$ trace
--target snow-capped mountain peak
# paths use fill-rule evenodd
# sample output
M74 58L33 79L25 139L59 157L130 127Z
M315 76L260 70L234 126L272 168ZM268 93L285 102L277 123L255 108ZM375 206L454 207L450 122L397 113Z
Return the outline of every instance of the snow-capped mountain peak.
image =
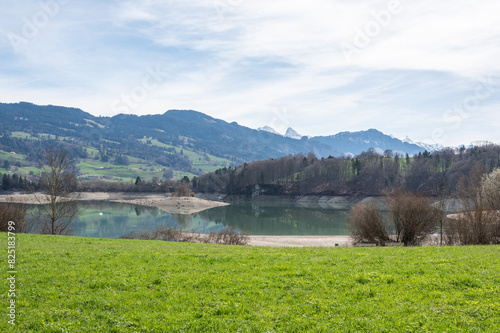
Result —
M278 133L278 132L271 127L267 126L262 126L264 127L260 127L256 130L268 132L273 134L280 135L282 135Z
M293 129L290 127L286 130L285 137L291 138L294 139L301 139L302 136Z
M440 150L444 148L442 145L436 144L429 144L421 142L416 142L412 140L407 136L402 140L401 139L402 142L416 145L425 149L430 152L432 152Z
M403 139L401 141L405 143L415 144L415 142L414 141L410 139L408 135L405 135L407 136Z

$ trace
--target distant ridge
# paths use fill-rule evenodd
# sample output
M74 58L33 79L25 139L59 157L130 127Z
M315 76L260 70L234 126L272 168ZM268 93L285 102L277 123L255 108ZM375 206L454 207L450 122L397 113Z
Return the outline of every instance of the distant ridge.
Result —
M318 157L357 155L371 148L381 152L389 149L396 153L413 155L426 150L437 149L437 147L426 147L415 143L409 139L400 140L374 129L356 132L343 132L329 136L304 137L291 128L287 129L285 135L281 135L269 126L262 127L257 130L242 126L234 122L230 123L193 110L170 110L162 114L140 116L127 114L121 114L111 117L96 117L80 109L49 105L41 106L25 102L10 104L0 103L0 135L9 135L13 132L24 132L32 134L42 133L65 137L74 141L98 147L102 141L115 142L121 145L109 149L116 149L121 154L127 154L127 146L140 151L140 145L144 144L141 140L146 137L156 140L166 146L183 148L188 148L202 155L206 153L232 161L235 165L251 161L282 157L291 154L312 152ZM166 151L164 159L174 158Z
M364 151L373 148L379 151L391 150L395 153L413 155L425 151L425 148L413 143L403 141L374 129L370 129L365 131L351 132L341 132L337 134L329 136L324 136L312 137L310 140L328 145L334 147L345 155L357 155Z

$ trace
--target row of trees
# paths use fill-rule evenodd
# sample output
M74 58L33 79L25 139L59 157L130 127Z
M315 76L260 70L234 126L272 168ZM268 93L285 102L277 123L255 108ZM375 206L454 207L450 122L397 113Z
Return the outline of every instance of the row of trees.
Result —
M375 243L382 246L389 242L400 242L406 246L415 245L425 241L430 235L439 232L441 244L444 242L449 245L491 244L500 242L500 168L488 174L481 164L476 164L467 175L462 177L453 196L461 212L456 214L446 215L448 201L444 195L433 200L430 196L419 195L406 189L397 188L392 190L386 190L386 198L388 214L384 216L378 207L372 202L360 202L351 209L350 218L351 234L356 243Z
M121 181L117 182L111 182L100 180L83 181L79 183L78 191L85 192L145 192L168 193L173 192L178 184L178 181L174 180L168 180L166 179L160 180L154 177L149 180L143 180L138 176L134 183Z
M9 173L5 173L4 175L0 174L1 187L0 188L5 191L18 190L29 190L34 184L25 177L27 176L18 176L18 175L14 173L10 174Z
M383 189L403 186L412 191L434 196L444 191L450 194L456 190L461 177L467 174L477 162L488 172L500 166L500 146L489 145L481 147L463 148L458 150L446 149L432 153L425 152L412 157L396 155L392 157L378 155L373 149L353 158L348 157L319 159L311 153L306 156L302 154L292 155L277 159L248 163L236 168L223 168L211 173L201 175L193 181L194 190L202 192L217 192L233 195L252 195L257 184L267 194L302 195L351 195L364 196L383 195Z

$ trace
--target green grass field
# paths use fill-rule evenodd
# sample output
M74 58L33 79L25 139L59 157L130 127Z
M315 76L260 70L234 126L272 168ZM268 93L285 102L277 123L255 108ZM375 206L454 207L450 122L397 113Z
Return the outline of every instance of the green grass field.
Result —
M182 151L185 156L187 156L192 163L194 168L201 169L202 173L212 172L218 169L229 166L233 163L231 161L226 159L217 157L209 154L204 155L196 152L189 148L185 147L177 147L169 145L162 143L157 140L150 137L143 137L145 138L138 140L146 144L148 140L152 143L150 144L156 146L163 148L175 149L176 153L180 153ZM185 138L187 144L187 138Z
M1 316L0 331L33 332L496 332L500 331L500 250L498 246L393 248L264 248L175 243L156 241L118 240L19 234L17 238L17 280L16 284L17 326L12 331L5 315ZM2 233L3 268L7 271L7 235ZM7 313L7 283L5 279L1 290L2 310Z
M27 175L31 173L36 174L40 174L40 169L34 166L30 163L26 162L26 156L22 154L11 154L10 152L0 151L0 161L2 162L6 160L12 165L9 170L5 169L3 163L0 164L0 173L6 173L9 171L14 171L21 175ZM16 165L19 163L19 167Z

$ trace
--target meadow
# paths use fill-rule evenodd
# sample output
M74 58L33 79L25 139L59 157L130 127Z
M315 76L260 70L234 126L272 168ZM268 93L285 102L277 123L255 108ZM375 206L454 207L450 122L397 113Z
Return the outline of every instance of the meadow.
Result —
M16 286L17 322L14 329L9 325L5 314L1 315L0 332L296 332L500 332L500 246L385 248L268 248L179 243L155 241L104 239L18 234L16 246L17 281ZM7 272L7 234L1 233L2 266ZM4 279L1 288L2 311L6 312L8 282Z
M134 182L139 175L144 180L150 180L155 177L162 180L167 167L160 165L148 160L131 156L125 154L130 163L129 165L115 165L112 158L108 162L101 161L99 150L88 146L83 146L88 155L87 158L78 158L76 165L80 173L82 174L80 178L90 177L104 178L110 181L117 181ZM220 168L230 166L233 162L227 159L217 157L209 154L196 151L192 148L188 147L189 140L185 139L184 145L174 146L164 144L150 137L137 140L148 145L171 149L177 153L181 153L188 158L197 174L192 173L179 170L174 170L173 175L173 179L181 179L185 176L192 178L200 173L212 172ZM12 171L22 175L34 174L37 175L41 172L37 164L29 160L27 156L18 152L15 155L10 152L0 150L0 161L9 161L10 166L7 170L2 162L0 165L0 173L5 173ZM68 137L64 137L41 133L35 136L25 132L12 132L12 137L31 140L49 140L47 139L72 140ZM119 144L117 141L101 140L110 143ZM174 153L166 151L164 153L168 155Z

